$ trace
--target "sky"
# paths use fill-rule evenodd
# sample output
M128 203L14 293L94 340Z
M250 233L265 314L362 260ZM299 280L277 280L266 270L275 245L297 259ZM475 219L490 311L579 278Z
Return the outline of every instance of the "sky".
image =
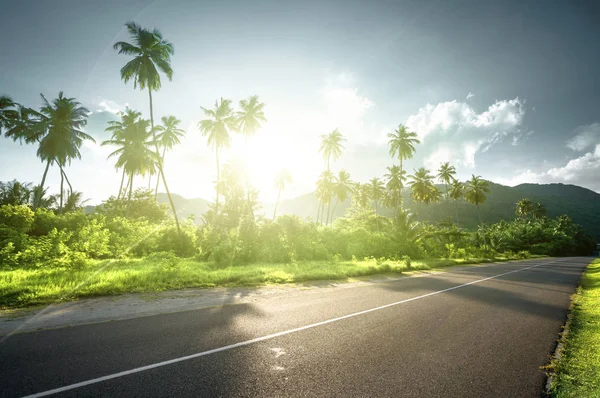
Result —
M163 77L162 89L153 95L155 119L172 114L181 120L187 137L165 157L165 170L171 191L188 198L214 199L215 156L196 126L203 116L200 106L210 108L220 96L236 103L256 93L265 104L266 124L249 143L249 174L263 201L275 202L274 176L281 168L289 169L294 182L281 194L284 199L313 191L324 162L318 151L320 136L338 128L346 139L343 156L332 164L332 171L346 169L357 182L385 175L386 167L399 162L388 155L387 135L403 122L422 139L413 159L404 162L408 171L424 166L434 170L447 160L456 166L459 180L475 175L510 186L526 182L575 184L600 192L600 45L600 3L589 1L390 1L309 1L260 0L252 1L18 1L0 0L0 93L28 107L41 107L40 93L54 99L61 90L91 110L85 131L97 140L82 147L82 159L73 161L66 171L74 187L95 204L118 192L120 175L107 155L115 148L98 145L110 136L103 130L127 105L149 117L148 94L122 82L119 70L129 59L113 51L115 41L129 40L124 24L129 20L160 31L174 46L172 82ZM39 184L44 168L33 147L0 137L0 182L14 178ZM222 154L222 164L243 155L245 146L237 135L231 149ZM51 168L48 181L52 191L58 191L59 171ZM138 177L134 186L146 187L149 179Z

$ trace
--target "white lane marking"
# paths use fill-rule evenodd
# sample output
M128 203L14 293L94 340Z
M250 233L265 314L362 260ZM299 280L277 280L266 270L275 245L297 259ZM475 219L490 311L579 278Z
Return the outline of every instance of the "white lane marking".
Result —
M361 315L377 311L409 302L454 290L500 277L560 261L553 261L542 263L527 267L521 268L448 288L392 303L323 321L292 329L267 335L260 337L206 351L176 358L116 373L61 387L26 396L23 398L28 398L43 397L114 379L181 362L245 346L301 331L325 325Z

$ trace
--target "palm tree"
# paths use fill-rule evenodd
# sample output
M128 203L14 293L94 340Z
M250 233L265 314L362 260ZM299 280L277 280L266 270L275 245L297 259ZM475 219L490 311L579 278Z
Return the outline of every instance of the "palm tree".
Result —
M352 190L353 184L350 178L350 174L346 170L341 169L338 174L334 181L333 193L336 197L336 201L331 215L332 221L335 216L335 211L339 203L347 200L349 194Z
M386 168L388 172L383 176L386 178L386 186L388 193L388 204L393 207L397 212L402 204L402 190L404 187L404 183L406 179L406 171L401 169L398 165L394 165Z
M159 177L162 178L176 224L179 236L182 237L177 213L162 168L162 161L158 155L159 151L154 131L154 125L152 91L156 91L161 88L161 80L159 71L165 74L169 80L172 80L173 71L170 65L170 58L174 53L173 44L164 39L161 32L156 29L150 30L143 28L134 22L128 22L125 24L134 44L119 42L115 43L113 47L120 54L133 56L133 59L126 63L121 69L120 74L125 84L132 80L136 89L138 85L141 90L148 89L150 114L150 121L151 131L154 137L155 150L157 155L158 161L157 165Z
M439 181L444 183L445 189L446 200L448 200L448 186L455 180L454 176L456 175L456 170L454 166L450 165L449 161L440 165L438 172L437 177Z
M273 220L275 220L276 214L277 209L280 198L281 193L287 184L291 183L292 179L291 175L288 170L284 169L277 174L274 182L275 186L278 190L278 194L277 199L274 210L273 216Z
M115 166L118 168L123 168L125 173L129 176L127 187L129 189L128 200L131 200L133 188L133 179L135 175L140 175L144 176L150 173L154 173L160 161L159 157L154 150L156 144L153 138L151 129L149 127L150 122L144 119L140 119L128 125L126 129L121 132L114 134L112 139L104 141L101 145L113 145L119 147L107 157L118 157Z
M319 150L323 156L326 161L327 167L327 171L330 171L330 161L332 157L335 161L341 156L344 148L343 143L345 139L342 135L337 128L330 133L321 135L321 144Z
M46 165L38 193L43 192L48 171L51 164L55 164L59 166L61 178L60 199L60 208L62 208L63 200L63 187L66 176L64 169L66 165L71 163L72 159L81 159L80 147L85 139L95 142L93 138L81 130L87 123L89 111L73 98L65 97L62 91L51 103L42 95L43 105L39 112L23 108L19 110L20 116L18 121L14 123L13 128L5 133L9 138L23 140L27 143L38 143L37 155ZM34 209L38 207L40 197L36 197L33 204Z
M133 137L135 134L129 131L141 116L141 112L136 111L129 108L126 108L124 112L119 112L121 120L119 121L108 121L108 127L104 130L111 133L111 140L124 141L117 145L125 145L125 142L131 141L129 137ZM117 198L120 198L123 193L123 186L126 173L125 167L123 169L119 192ZM105 146L105 143L101 144Z
M5 183L0 181L0 205L26 205L30 203L31 197L33 192L32 183L22 183L16 180L9 181Z
M72 212L77 211L82 209L86 202L88 202L90 199L83 200L83 192L74 191L69 194L66 201L64 208L64 212Z
M316 193L317 197L321 203L321 220L325 209L325 204L330 204L332 196L333 196L334 178L333 174L329 171L326 170L321 173L317 182L317 188ZM326 225L329 221L329 208L327 212Z
M547 211L544 205L538 202L536 202L533 206L532 213L531 213L533 218L537 220L541 219L545 217L547 213Z
M415 174L410 176L411 180L410 182L413 199L414 199L418 206L422 203L433 203L439 201L440 193L433 183L434 178L426 168L422 167L415 171Z
M354 190L356 198L356 201L361 208L365 209L368 207L371 200L370 192L370 188L369 184L356 183Z
M486 194L490 192L489 187L489 182L483 179L479 176L472 175L472 177L466 184L464 194L465 199L470 203L476 206L479 222L480 226L482 224L480 215L479 206L485 202L486 198Z
M261 122L267 122L263 109L265 104L259 101L259 96L254 95L245 100L240 100L239 105L241 110L236 113L237 121L237 130L243 135L245 144L246 154L246 161L249 162L248 143L248 139L254 135L261 127ZM246 182L247 198L248 202L250 202L250 196L249 181Z
M456 221L457 225L459 223L458 208L457 201L463 198L464 192L464 184L457 180L454 180L451 185L449 193L449 197L453 200L455 204L456 217Z
M412 158L415 151L415 145L420 143L420 141L417 137L417 134L413 132L409 132L407 127L402 124L400 124L398 128L392 133L387 134L389 139L388 143L390 147L389 152L390 156L395 157L397 156L400 162L400 169L403 170L403 160Z
M0 136L2 133L2 128L9 128L14 122L18 115L17 110L18 104L14 103L10 97L6 96L0 96Z
M384 198L385 188L383 182L379 178L375 177L375 178L370 179L369 184L370 197L374 205L375 212L377 215L379 202Z
M534 203L530 200L527 198L523 198L516 203L515 210L515 214L519 217L523 218L527 218L532 212L534 208Z
M214 148L216 156L217 177L215 213L218 217L219 193L220 169L219 162L219 150L223 148L228 148L231 144L231 139L229 131L236 129L236 119L231 107L231 101L222 98L215 101L214 109L210 110L203 107L201 108L207 118L198 122L198 127L203 136L207 137L208 144Z
M176 145L180 144L180 139L185 135L185 131L177 126L182 122L174 116L163 116L161 119L163 125L158 125L155 129L159 134L154 137L158 142L159 147L162 147L162 152L161 157L163 166L165 161L165 154L167 149L170 150ZM155 191L155 196L157 193L159 184L159 180L157 180Z

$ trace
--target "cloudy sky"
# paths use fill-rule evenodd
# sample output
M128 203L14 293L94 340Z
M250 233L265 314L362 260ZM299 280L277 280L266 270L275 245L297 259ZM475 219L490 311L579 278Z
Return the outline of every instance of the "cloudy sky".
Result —
M561 182L580 185L600 192L600 46L600 3L581 1L370 1L229 1L0 1L0 35L3 39L0 61L0 92L29 107L40 107L40 93L53 98L62 90L92 110L86 130L100 142L108 137L103 128L127 105L148 115L147 94L121 82L118 69L128 60L111 49L115 41L128 39L123 24L131 19L146 27L158 27L176 48L172 61L174 75L154 97L156 116L176 115L188 133L184 143L166 156L166 172L173 192L189 197L211 198L215 172L214 157L195 125L203 117L199 106L210 107L219 96L237 101L257 93L266 104L267 122L250 145L252 152L250 172L263 200L274 201L273 176L278 169L288 168L295 180L282 196L291 197L311 191L324 162L318 153L319 136L338 127L347 139L344 156L334 164L334 169L346 168L355 180L364 181L373 176L382 176L394 160L389 157L386 135L403 122L422 138L415 157L405 165L411 170L422 165L436 169L443 160L455 164L462 179L474 174L504 184ZM117 191L121 177L107 158L110 148L86 144L81 161L74 161L67 171L75 188L96 203ZM43 169L33 146L23 146L3 138L0 142L0 180L17 179L39 183ZM226 157L236 156L243 148L238 139ZM58 170L52 170L49 182L55 191L58 183ZM137 186L148 184L139 177Z

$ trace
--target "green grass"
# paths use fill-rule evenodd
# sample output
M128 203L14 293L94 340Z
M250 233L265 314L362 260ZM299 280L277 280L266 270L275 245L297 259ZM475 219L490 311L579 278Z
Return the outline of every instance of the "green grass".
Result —
M370 260L329 262L324 261L304 262L285 264L256 264L224 267L209 263L166 256L141 259L91 261L82 269L19 269L0 271L0 310L74 300L79 298L139 292L154 292L187 288L247 286L256 286L287 283L299 283L318 280L346 280L350 278L377 274L398 273L415 270L426 270L456 265L510 260L506 258L458 260L435 260L413 261L410 270L403 262Z
M559 398L575 397L579 398L592 397L600 397L600 259L596 259L587 268L582 277L581 285L573 299L571 314L568 328L563 340L560 357L550 366L553 374L550 390L552 396Z

